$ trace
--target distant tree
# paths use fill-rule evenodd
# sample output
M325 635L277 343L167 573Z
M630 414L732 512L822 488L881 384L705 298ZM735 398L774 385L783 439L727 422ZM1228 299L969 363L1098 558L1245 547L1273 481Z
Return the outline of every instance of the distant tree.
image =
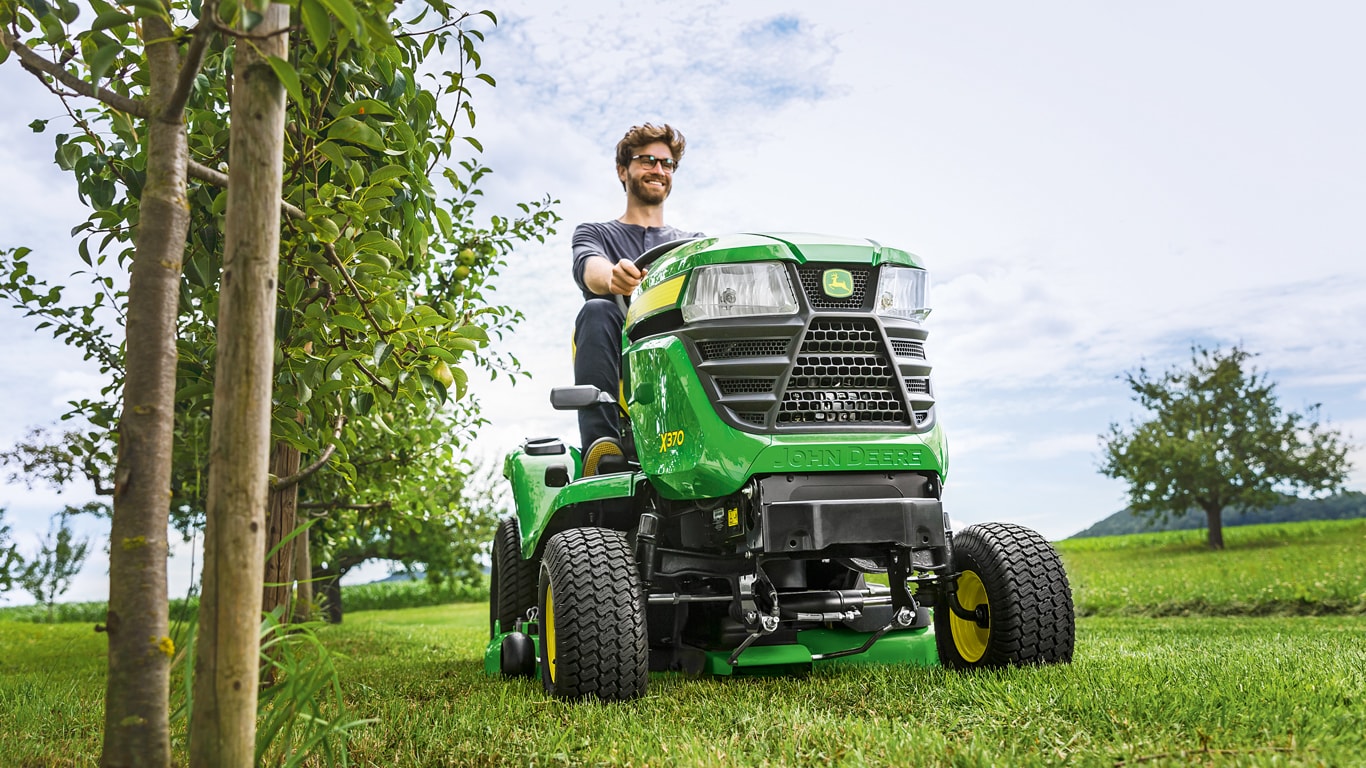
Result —
M390 560L411 570L420 564L431 581L473 581L482 578L480 561L485 558L497 519L507 506L500 469L491 462L473 464L463 457L466 451L435 403L401 403L389 413L393 421L359 420L351 427L351 471L329 466L300 485L301 509L317 521L309 533L314 542L314 576L329 622L342 620L341 578L351 569L369 560Z
M1351 468L1347 455L1350 446L1340 431L1319 424L1317 404L1300 413L1284 411L1278 402L1274 384L1249 364L1253 355L1237 346L1226 351L1195 346L1189 368L1174 367L1156 376L1143 367L1123 375L1138 402L1154 415L1146 421L1133 420L1126 428L1115 422L1100 437L1103 449L1101 473L1128 482L1128 503L1133 513L1161 520L1197 507L1206 513L1210 548L1223 549L1222 514L1227 507L1241 512L1277 505L1288 495L1324 495L1340 490Z
M23 561L10 539L11 529L3 520L5 510L0 507L0 594L7 592L13 587L16 574L23 565Z
M18 575L17 581L20 587L51 612L56 600L69 589L72 581L79 572L89 552L89 539L77 537L70 527L69 518L83 511L78 508L69 506L53 516L48 535L42 540L38 553L24 564Z

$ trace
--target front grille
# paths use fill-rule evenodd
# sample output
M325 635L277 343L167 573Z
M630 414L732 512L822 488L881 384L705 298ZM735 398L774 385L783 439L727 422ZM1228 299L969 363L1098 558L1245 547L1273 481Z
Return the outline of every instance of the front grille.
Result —
M869 273L867 267L844 267L837 265L806 265L798 269L800 281L809 303L814 309L821 310L835 309L854 310L863 309ZM823 286L824 273L831 268L845 269L851 274L853 285L853 293L847 298L833 298L826 295Z
M925 353L924 344L920 342L902 339L893 339L891 342L894 354L898 357L925 359Z
M769 393L773 391L776 380L772 378L716 378L717 385L722 394L727 396L731 395Z
M754 339L701 341L698 346L704 361L770 356L781 356L786 354L789 339L778 338L776 339Z
M805 297L798 315L743 318L685 326L679 334L689 340L700 380L724 421L739 429L762 433L874 432L920 432L933 427L934 399L922 327L891 318L882 318L872 313L869 299L878 268L832 262L789 266ZM821 286L827 269L848 270L854 293L845 299L830 299Z
M873 318L845 319L818 319L813 320L803 340L781 401L777 421L778 425L813 425L827 423L858 423L872 425L911 424L905 404L901 397L897 374L880 339L880 332Z

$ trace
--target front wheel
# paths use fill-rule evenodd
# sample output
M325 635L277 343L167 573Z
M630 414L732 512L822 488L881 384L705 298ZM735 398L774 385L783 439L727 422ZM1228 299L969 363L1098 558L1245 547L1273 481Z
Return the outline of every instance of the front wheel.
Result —
M976 618L957 615L946 605L936 606L934 619L937 647L942 664L956 669L1071 662L1075 638L1075 619L1071 591L1061 559L1047 540L1031 529L1012 524L994 523L970 526L952 536L952 570L960 574L957 581L957 598L960 606Z
M624 533L604 528L578 528L561 532L550 540L541 563L539 586L542 682L546 691L557 698L579 698L591 696L607 701L632 699L645 693L648 674L648 647L641 586L635 560Z
M496 637L499 632L510 632L516 629L516 620L525 618L528 610L536 604L537 569L535 562L522 559L516 516L509 516L501 519L496 529L492 550L492 561L490 577L490 637Z

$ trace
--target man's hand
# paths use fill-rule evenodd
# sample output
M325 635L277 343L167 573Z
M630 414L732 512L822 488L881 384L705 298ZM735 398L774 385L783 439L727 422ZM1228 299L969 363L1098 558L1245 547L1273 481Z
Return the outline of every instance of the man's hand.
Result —
M611 294L630 295L640 283L648 270L638 269L630 259L623 259L612 267L609 288Z

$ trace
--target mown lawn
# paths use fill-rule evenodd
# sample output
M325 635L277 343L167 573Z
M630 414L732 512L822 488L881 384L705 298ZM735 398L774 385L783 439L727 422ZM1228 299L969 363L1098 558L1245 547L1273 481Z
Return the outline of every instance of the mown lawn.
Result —
M1204 530L1066 540L1059 543L1080 615L1143 616L1202 615L1317 615L1347 613L1366 614L1366 519L1232 527L1224 530L1226 550L1209 551Z
M351 713L379 720L354 734L349 752L361 766L632 765L850 765L1003 766L1366 765L1366 617L1168 618L1088 618L1079 623L1077 660L1071 665L966 675L918 668L852 667L799 676L726 680L653 674L648 697L625 705L569 704L547 699L534 682L493 680L482 675L481 654L486 630L486 606L470 604L358 613L325 632L330 647L346 656L340 665ZM0 624L0 644L8 650L0 670L0 766L79 766L96 764L103 679L102 643L86 625Z

